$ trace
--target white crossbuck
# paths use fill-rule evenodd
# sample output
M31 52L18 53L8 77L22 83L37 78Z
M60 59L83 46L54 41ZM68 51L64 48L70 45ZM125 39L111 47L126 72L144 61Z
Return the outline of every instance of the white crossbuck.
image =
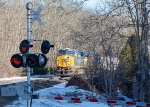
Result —
M43 22L41 18L40 19L40 15L42 11L45 4L45 2L46 1L42 0L40 4L39 5L38 9L35 11L33 7L32 11L32 15L33 15L31 26L33 26L33 25L36 20L41 28L43 26Z

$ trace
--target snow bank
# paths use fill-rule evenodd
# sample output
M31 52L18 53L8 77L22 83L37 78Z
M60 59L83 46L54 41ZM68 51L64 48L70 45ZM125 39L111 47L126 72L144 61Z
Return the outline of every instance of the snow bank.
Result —
M54 100L50 99L36 99L32 101L34 102L33 103L32 107L110 107L106 104L105 104L98 102L95 103L87 102L86 101L81 103L68 103L68 101L67 100L59 101ZM79 89L75 86L65 87L66 85L66 83L62 83L62 84L55 85L52 87L51 87L44 89L36 91L35 93L37 93L41 96L49 96L58 94L62 95L66 95L68 92L68 94L74 92L78 92L78 91L82 93L82 95L87 94L87 93L90 94L93 92L84 91L86 90ZM26 107L27 105L27 101L25 100L23 100L19 99L21 100L17 100L11 105L4 106L7 107Z
M40 99L36 100L33 100L33 104L32 107L110 107L106 105L101 103L92 103L88 102L76 103L68 103L68 101L57 101L47 100ZM14 105L10 105L4 107L26 107L27 106L26 101L23 101L19 100L21 101L16 101L12 104Z
M0 78L0 81L4 81L13 80L24 79L28 78L26 76L24 77L16 77L4 78Z

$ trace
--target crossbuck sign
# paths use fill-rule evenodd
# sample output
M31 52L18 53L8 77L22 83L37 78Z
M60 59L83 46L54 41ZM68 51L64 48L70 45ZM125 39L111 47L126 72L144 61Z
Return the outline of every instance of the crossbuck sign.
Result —
M41 11L42 11L45 4L45 2L46 1L42 0L40 4L39 5L38 9L35 11L33 7L32 12L33 16L31 26L31 28L36 20L41 28L43 26L43 22L40 17Z

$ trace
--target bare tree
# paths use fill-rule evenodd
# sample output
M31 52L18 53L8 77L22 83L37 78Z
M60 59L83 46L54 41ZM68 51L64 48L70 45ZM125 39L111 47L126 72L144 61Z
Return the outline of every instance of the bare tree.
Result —
M131 21L131 23L134 29L134 31L137 37L138 56L139 61L139 72L141 80L139 81L140 93L140 100L143 101L149 99L150 93L149 91L143 90L147 87L149 87L149 86L146 81L150 81L148 79L149 66L148 55L148 38L149 40L148 33L148 14L147 5L148 1L146 0L143 1L139 0L122 0L121 2L125 3L124 4L124 9L127 10L129 17ZM147 84L147 86L144 86L144 84ZM149 94L146 94L147 92ZM146 96L144 95L148 95Z

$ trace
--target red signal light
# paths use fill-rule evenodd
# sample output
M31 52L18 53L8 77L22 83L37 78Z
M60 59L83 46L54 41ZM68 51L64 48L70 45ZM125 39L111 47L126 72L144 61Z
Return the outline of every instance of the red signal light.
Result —
M23 40L20 44L19 49L22 54L26 54L28 51L30 46L30 42L27 40Z
M21 67L23 63L23 59L22 56L18 55L20 54L16 54L12 56L10 61L13 67L18 68L20 68Z
M27 49L25 46L20 48L23 50L21 51L26 51Z
M11 62L17 65L21 64L20 63L20 61L14 58L14 59L11 60Z
M27 56L26 63L28 67L33 68L38 67L39 63L39 59L37 55L33 54L28 54Z

